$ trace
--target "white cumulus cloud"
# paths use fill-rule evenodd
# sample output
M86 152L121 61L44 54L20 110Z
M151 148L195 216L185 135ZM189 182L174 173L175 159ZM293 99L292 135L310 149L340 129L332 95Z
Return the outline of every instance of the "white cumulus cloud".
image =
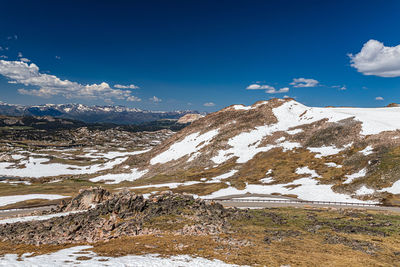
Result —
M250 85L245 89L250 90L267 90L274 89L274 87L268 85L252 84Z
M379 96L374 99L380 101L384 100L384 98Z
M204 103L203 106L210 107L215 106L215 103L211 102L206 102L208 103Z
M293 87L315 87L319 85L319 81L318 81L314 79L298 78L294 78L290 85L293 85Z
M151 97L153 98L149 98L150 101L157 103L158 102L162 102L162 99L159 98L155 96Z
M360 52L354 55L353 54L349 54L350 59L352 67L356 68L358 72L362 73L365 75L373 75L381 77L400 77L400 45L392 47L386 47L383 43L372 39L365 43Z
M245 89L250 90L265 90L265 92L269 94L284 93L289 92L289 88L287 87L281 88L277 90L275 87L268 85L255 84L251 84Z
M67 80L62 80L54 75L47 74L39 72L39 67L33 63L29 64L22 61L12 61L0 60L0 74L9 79L10 79L9 83L22 84L26 86L30 86L37 87L37 89L25 89L23 88L18 90L19 94L29 95L47 98L54 96L62 96L68 98L102 99L107 101L111 99L127 100L131 95L132 91L111 88L109 84L105 82L98 84L88 84L86 85Z

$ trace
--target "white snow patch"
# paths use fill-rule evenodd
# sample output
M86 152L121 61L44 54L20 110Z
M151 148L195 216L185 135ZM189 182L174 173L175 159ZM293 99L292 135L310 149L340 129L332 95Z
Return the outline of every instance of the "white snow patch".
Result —
M357 194L355 195L369 195L374 193L376 191L373 189L369 188L364 185L362 187L358 189L355 193Z
M19 260L17 254L7 254L0 258L0 266L32 266L50 267L73 266L91 267L94 266L117 266L142 267L146 266L161 267L176 267L180 266L185 267L199 266L210 267L228 267L239 266L225 263L219 260L211 260L199 257L193 257L186 255L182 255L167 257L160 257L156 254L138 255L130 255L119 257L110 257L100 256L89 250L93 246L77 246L61 250L52 253L34 256L30 253L24 253ZM79 256L85 256L90 259L78 260Z
M73 211L58 213L45 215L37 216L30 216L18 217L0 220L0 225L2 224L22 222L37 221L39 221L48 220L52 218L66 216L71 214L84 212L87 210L80 210L78 211Z
M353 118L362 123L361 135L367 135L378 134L384 131L394 131L400 128L400 107L382 108L329 108L307 107L293 100L285 103L279 107L274 109L274 115L277 108L284 116L292 120L287 120L289 124L295 124L291 127L318 121L322 119L328 119L329 122L337 122L344 119ZM278 118L279 121L282 118Z
M203 134L199 135L199 133L194 133L187 136L182 140L171 145L169 149L159 154L150 160L150 164L154 165L155 164L168 162L172 160L176 160L184 156L189 155L196 152L200 150L209 143L210 143L211 139L215 137L219 132L218 128L217 130L212 130Z
M364 201L357 199L353 198L349 195L337 193L332 190L332 185L318 184L317 180L310 178L301 178L287 184L263 185L247 184L245 189L241 190L237 189L233 187L224 188L205 196L200 196L203 198L210 198L223 197L229 195L252 193L253 194L270 194L274 193L287 194L292 194L297 195L299 199L311 201L328 201L360 203L378 203L373 201ZM286 187L294 185L298 185L296 188Z
M320 147L308 147L307 149L312 152L318 154L314 157L319 158L325 157L327 156L334 155L340 153L343 149L338 148L334 146L324 146Z
M400 180L397 181L392 184L392 186L384 188L378 191L381 192L386 192L394 194L400 194Z
M328 162L324 164L329 167L341 168L344 166L340 165L339 165L333 162Z
M373 152L373 147L371 146L367 146L366 148L359 152L366 156L372 154Z
M136 168L135 168L131 170L131 173L130 173L108 174L99 176L91 179L89 180L93 182L106 181L106 184L114 184L119 183L123 181L134 181L140 178L148 172L148 170L144 170L140 171Z
M250 110L253 108L250 106L239 105L236 105L232 106L233 109L238 110Z
M293 135L303 132L303 129L293 129L295 130L291 130L287 131L288 134Z
M186 161L190 162L197 158L197 157L201 155L201 153L199 152L194 152L196 153L192 153L192 154L188 160Z
M283 152L290 151L288 150L293 150L294 148L298 148L302 147L300 143L294 142L292 142L286 141L281 143L277 146L279 146L283 148Z
M129 152L126 152L110 151L106 153L92 153L88 155L85 156L95 158L99 158L104 159L102 158L110 159L114 159L119 157L123 157L141 154L145 153L151 150L152 149L147 149L145 150Z
M255 104L257 105L250 106L246 106L241 104L239 105L233 105L232 108L236 110L249 110L256 109L258 107L263 105L267 103L269 101L262 101L262 102Z
M272 145L268 145L265 147L258 147L264 137L269 134L268 131L269 126L260 126L255 129L249 132L244 132L232 138L228 141L228 145L232 147L226 150L219 150L217 155L210 159L216 164L220 164L228 160L233 157L238 157L236 163L244 163L251 159L260 152L265 152L277 146Z
M320 178L321 176L314 170L308 169L310 168L306 166L306 167L297 168L295 172L295 173L300 175L307 174L311 177L316 178Z
M14 160L19 160L23 158L25 158L25 156L19 154L15 154L11 156Z
M232 170L224 174L211 178L212 179L206 182L207 183L212 183L219 182L223 179L224 179L228 178L232 176L239 171L237 170Z
M274 181L273 177L268 177L260 179L261 182L266 184L270 183Z
M25 164L25 168L14 168L12 163L0 163L0 176L23 177L29 177L36 178L53 176L66 175L90 174L105 170L110 169L119 164L125 161L128 157L122 158L117 158L109 161L103 164L96 164L89 166L82 167L82 166L64 164L54 163L46 164L49 160L46 158L38 158L30 157L26 160L22 160L20 164Z
M364 177L366 175L367 169L365 168L363 169L362 169L358 172L350 175L346 175L347 179L347 180L342 183L344 184L349 184L354 180L358 178Z
M176 187L183 186L188 186L200 183L202 182L196 181L187 181L189 182L179 183L170 183L158 184L142 185L144 186L129 187L129 189L136 189L151 188L155 188L168 187L171 189L178 188Z
M20 184L31 185L31 182L27 181L20 181L6 180L2 180L4 181L0 181L0 183L6 183L15 185Z
M23 201L34 199L39 199L54 200L58 199L67 198L68 196L57 195L53 194L27 194L25 195L20 195L4 196L0 197L0 206L4 206Z

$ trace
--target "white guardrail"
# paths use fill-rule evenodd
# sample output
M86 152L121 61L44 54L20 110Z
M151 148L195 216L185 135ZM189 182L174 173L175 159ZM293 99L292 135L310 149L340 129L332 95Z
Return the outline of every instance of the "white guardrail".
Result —
M224 199L220 198L222 199L204 199L205 201L224 202L258 202L279 203L283 203L304 204L311 204L332 205L353 206L382 206L380 207L384 206L380 204L368 203L361 203L343 202L321 201L310 201L300 200L278 199L274 200L270 199L246 199L228 198Z

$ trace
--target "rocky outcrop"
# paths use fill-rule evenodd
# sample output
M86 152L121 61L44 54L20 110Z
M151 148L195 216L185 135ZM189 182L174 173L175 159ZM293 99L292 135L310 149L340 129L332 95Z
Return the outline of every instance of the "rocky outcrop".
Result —
M386 106L387 107L400 107L400 104L396 103L391 103Z
M7 154L0 154L0 162L8 162L13 160L11 156Z
M104 189L100 188L94 188L90 190L80 190L78 196L73 199L69 202L68 203L64 201L61 204L59 208L60 211L69 211L86 210L94 207L98 204L106 201L112 198L112 194L108 191Z
M183 116L176 122L179 123L183 124L190 123L199 119L205 116L202 115L200 114L187 114Z
M37 244L58 244L105 241L123 236L132 236L161 233L172 230L175 234L194 235L217 234L227 230L227 217L231 211L227 211L219 204L208 204L202 200L195 199L190 195L174 194L170 192L164 192L147 199L128 191L124 191L114 194L100 188L94 188L87 190L81 191L79 195L67 203L63 203L51 213L82 210L86 211L41 221L22 222L0 225L0 240L18 243Z

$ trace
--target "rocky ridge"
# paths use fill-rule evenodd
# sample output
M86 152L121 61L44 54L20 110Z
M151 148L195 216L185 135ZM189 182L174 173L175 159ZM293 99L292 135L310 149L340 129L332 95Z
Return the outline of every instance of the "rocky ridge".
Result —
M35 245L46 244L89 243L108 240L125 236L132 236L154 234L161 234L165 230L173 230L174 234L187 235L204 235L221 233L227 230L226 216L230 213L219 204L208 204L189 195L175 194L171 192L164 192L160 194L151 196L148 200L139 195L126 191L113 194L101 188L93 188L87 190L83 190L74 198L70 201L61 203L56 209L52 210L50 214L65 212L82 211L64 216L41 221L20 222L5 224L0 224L0 231L1 241L10 241L14 243L37 244ZM46 212L41 215L50 213Z
M187 123L191 123L205 116L202 115L200 114L187 114L183 116L176 122L183 124Z

